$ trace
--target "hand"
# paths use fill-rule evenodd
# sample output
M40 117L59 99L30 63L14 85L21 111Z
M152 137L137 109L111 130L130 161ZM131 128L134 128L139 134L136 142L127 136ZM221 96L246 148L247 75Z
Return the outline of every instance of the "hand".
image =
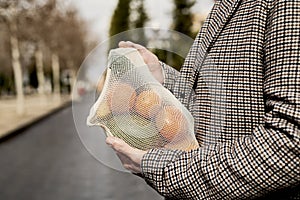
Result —
M143 46L129 41L123 41L119 42L119 47L122 48L133 48L137 49L141 56L143 57L144 61L148 66L150 71L157 81L158 81L162 84L164 80L164 78L161 65L160 65L158 57L150 51Z
M126 169L134 173L141 173L141 163L143 155L148 152L134 148L130 146L122 140L118 138L110 136L106 138L106 143L111 147L112 147L121 161L125 169Z

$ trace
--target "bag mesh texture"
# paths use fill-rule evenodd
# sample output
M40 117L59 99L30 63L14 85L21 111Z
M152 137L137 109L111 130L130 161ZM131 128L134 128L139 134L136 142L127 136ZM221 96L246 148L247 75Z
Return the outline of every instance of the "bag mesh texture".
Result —
M107 135L111 135L120 138L133 147L143 150L154 148L178 149L186 151L193 149L198 148L198 144L194 134L194 126L193 117L185 107L174 97L172 93L161 85L152 75L149 69L136 49L128 48L118 48L110 51L106 71L103 73L101 81L104 85L98 98L93 106L87 119L88 126L99 126L103 128Z

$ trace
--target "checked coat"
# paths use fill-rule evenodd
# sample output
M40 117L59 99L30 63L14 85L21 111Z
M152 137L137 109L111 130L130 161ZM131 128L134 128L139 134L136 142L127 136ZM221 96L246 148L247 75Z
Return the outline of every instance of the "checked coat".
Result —
M164 196L170 199L252 199L256 198L269 199L299 199L300 167L300 0L217 0L210 14L195 40L191 48L180 73L163 63L165 78L164 84L192 113L195 120L195 131L196 137L201 147L195 151L183 152L178 150L152 149L143 156L142 163L142 175L148 184Z

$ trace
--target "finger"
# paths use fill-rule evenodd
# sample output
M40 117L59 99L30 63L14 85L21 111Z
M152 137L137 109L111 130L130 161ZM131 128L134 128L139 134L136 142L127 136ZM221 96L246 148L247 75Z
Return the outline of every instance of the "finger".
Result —
M115 137L110 136L106 138L106 143L110 146L115 150L117 155L120 157L126 157L131 159L137 156L140 157L140 156L145 154L146 152L147 151L140 150L132 147L122 140L122 139Z
M108 136L105 141L107 145L112 146L112 145L114 142L114 137L110 136Z
M120 41L118 44L119 47L121 48L125 48L129 47L127 43L124 41Z
M125 48L135 48L135 43L134 43L130 41L120 41L118 45L120 46L118 47Z
M144 50L145 48L145 47L139 44L131 42L132 41L127 41L132 47L137 49L138 50Z
M128 170L132 172L140 172L140 167L138 167L136 163L129 157L125 155L118 153L117 154L117 155L122 163L123 167Z
M138 50L145 50L145 47L139 44L134 43L130 41L125 41L127 42L123 41L120 41L118 45L119 45L120 48L134 48Z
M117 152L124 154L128 154L130 151L131 147L121 139L119 138L110 136L106 138L106 143L110 146Z

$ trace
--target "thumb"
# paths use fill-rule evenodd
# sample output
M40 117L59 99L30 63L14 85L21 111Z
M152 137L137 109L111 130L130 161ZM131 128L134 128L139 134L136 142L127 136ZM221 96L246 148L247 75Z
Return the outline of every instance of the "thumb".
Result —
M115 141L115 137L111 136L108 136L105 141L106 141L106 144L110 146L112 146Z
M129 145L125 143L122 139L116 137L110 136L106 138L106 143L116 151L121 153L125 153L129 151L130 147Z

